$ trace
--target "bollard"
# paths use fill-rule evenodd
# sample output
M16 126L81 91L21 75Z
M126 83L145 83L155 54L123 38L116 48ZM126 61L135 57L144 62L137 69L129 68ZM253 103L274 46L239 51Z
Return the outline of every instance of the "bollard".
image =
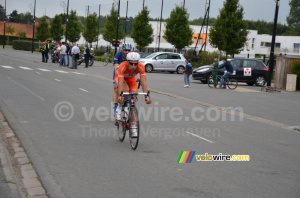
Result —
M297 75L295 74L287 74L286 89L288 91L290 91L295 92L296 90Z

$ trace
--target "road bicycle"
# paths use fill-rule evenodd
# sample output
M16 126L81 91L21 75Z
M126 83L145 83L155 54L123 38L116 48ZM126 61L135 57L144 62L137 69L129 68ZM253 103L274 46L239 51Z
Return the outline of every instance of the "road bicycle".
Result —
M110 55L109 55L105 57L105 59L102 63L103 66L107 66L108 64L108 63L112 62L110 61L111 57Z
M135 97L137 101L137 96L140 95L145 95L150 98L150 93L148 90L148 93L140 93L142 92L137 93L131 92L133 93L125 92L121 92L120 96L122 100L124 96L127 96L121 109L121 120L117 120L116 125L117 125L118 135L120 141L123 142L125 138L126 132L129 132L129 137L131 148L134 150L136 150L139 141L140 131L139 132L140 126L138 114L138 111L135 105ZM136 136L132 136L132 130L136 130L137 134Z
M238 83L236 79L232 79L232 78L230 79L227 77L224 82L224 85L228 87L230 89L236 89L238 85ZM211 88L215 87L214 86L214 82L212 77L210 80L209 78L208 85ZM221 76L219 74L217 77L217 86L219 82L221 80Z

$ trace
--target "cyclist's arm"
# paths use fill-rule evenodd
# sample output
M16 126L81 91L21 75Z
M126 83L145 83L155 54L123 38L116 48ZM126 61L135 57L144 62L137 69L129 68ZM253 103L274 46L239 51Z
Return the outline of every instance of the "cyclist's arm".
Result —
M141 76L140 81L141 79L141 84L143 92L146 93L148 92L147 84L146 80L146 76Z
M123 85L124 81L124 78L118 78L118 85ZM120 96L120 95L123 90L122 91L123 86L118 86L118 96Z
M117 63L114 64L115 73L118 73L118 70L119 64Z
M140 79L140 74L139 72L136 76L136 80Z

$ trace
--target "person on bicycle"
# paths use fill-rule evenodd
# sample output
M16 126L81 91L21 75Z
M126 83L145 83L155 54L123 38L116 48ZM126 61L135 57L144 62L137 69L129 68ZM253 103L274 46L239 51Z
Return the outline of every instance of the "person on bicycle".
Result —
M125 61L126 61L126 57L129 52L131 51L132 47L130 43L124 43L122 46L122 51L119 52L115 54L114 61L113 79L113 89L114 87L113 93L113 97L112 95L114 106L114 116L116 115L116 111L118 104L117 100L118 98L118 89L117 85L115 81L115 76L118 72L118 68L121 63Z
M142 87L143 92L146 93L148 92L147 84L146 79L145 66L141 63L139 62L140 58L139 54L135 52L130 52L127 56L127 62L124 62L120 64L117 77L115 79L117 83L118 87L118 93L119 95L118 100L119 104L122 100L121 95L120 97L121 92L133 92L138 93L138 89L136 80L135 76L140 73L140 79ZM120 113L121 115L121 104L117 107L116 117L119 121L121 118ZM152 100L147 97L149 96L145 95L145 100L146 104L151 104ZM135 123L134 119L132 122ZM134 123L133 126L134 128Z
M233 73L233 67L231 63L229 63L231 62L226 60L228 59L224 58L222 59L223 63L219 68L220 69L224 68L225 66L226 71L225 71L223 76L221 77L220 84L219 88L222 89L220 88L226 89L226 85L224 84L224 80L230 75Z

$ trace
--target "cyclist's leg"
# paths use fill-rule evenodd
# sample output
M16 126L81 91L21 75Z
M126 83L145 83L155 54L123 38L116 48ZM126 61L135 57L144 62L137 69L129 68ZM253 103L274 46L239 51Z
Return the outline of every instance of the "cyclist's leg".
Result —
M136 111L136 107L135 107L134 107L131 112L130 119L130 126L132 137L138 137L138 119L137 115L138 116ZM134 78L129 79L131 80L126 81L128 85L129 89L130 94L131 93L133 92L138 93L138 89L136 79ZM135 106L136 106L136 96L134 99Z
M226 71L224 75L221 77L220 88L222 88L222 86L226 88L224 84L223 86L224 82L224 81L231 73Z
M118 105L117 101L118 97L118 88L116 83L114 81L113 84L113 93L112 98L114 105L114 117L116 113L116 109ZM113 81L115 78L115 69L113 69Z

